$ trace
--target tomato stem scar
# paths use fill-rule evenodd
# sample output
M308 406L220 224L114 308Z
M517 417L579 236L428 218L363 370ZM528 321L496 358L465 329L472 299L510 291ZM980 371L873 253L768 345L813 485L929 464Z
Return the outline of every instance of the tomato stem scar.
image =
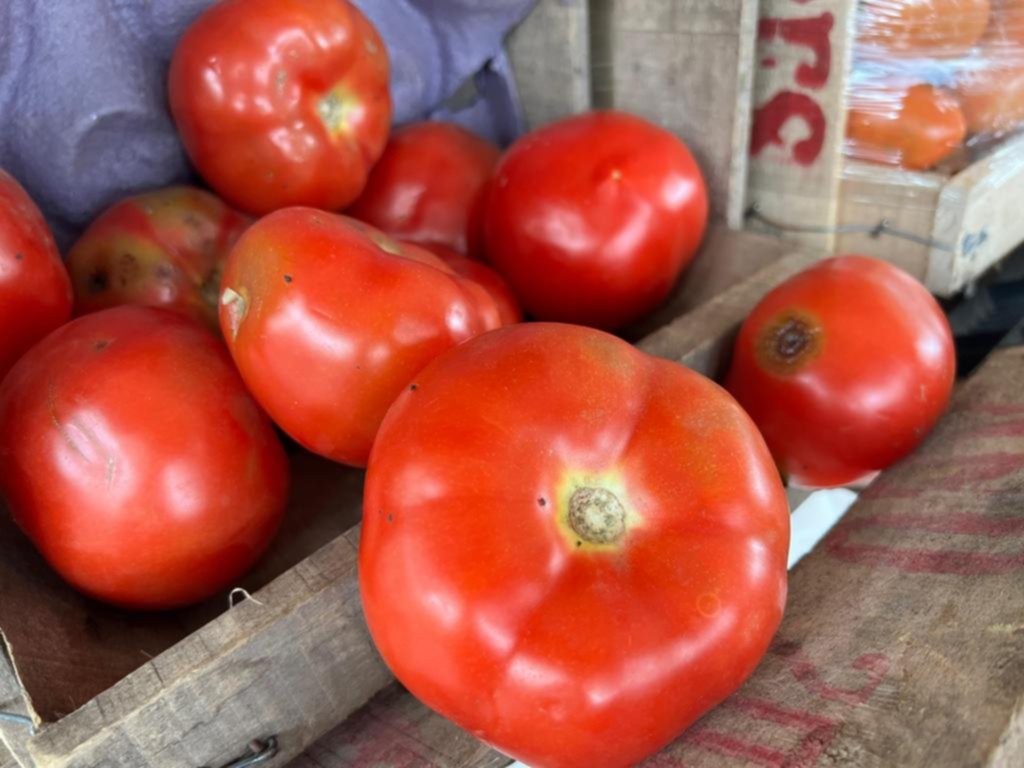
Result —
M569 501L569 523L573 530L581 539L593 544L611 544L617 542L625 532L625 511L619 499L611 492L603 488L582 487L575 490Z

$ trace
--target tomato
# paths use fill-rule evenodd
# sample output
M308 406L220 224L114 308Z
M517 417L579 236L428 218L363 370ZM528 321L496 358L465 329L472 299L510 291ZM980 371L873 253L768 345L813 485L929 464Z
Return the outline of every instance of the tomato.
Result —
M537 768L630 766L658 750L737 688L757 665L781 619L785 600L789 520L784 489L764 443L748 416L721 387L684 367L649 356L608 334L574 326L538 323L512 326L481 336L441 356L421 372L390 409L373 449L366 481L359 567L363 605L373 638L389 667L416 697L503 752Z
M981 39L990 21L991 0L861 0L858 6L858 46L881 49L887 56L896 53L937 58L956 57L964 54Z
M859 481L889 466L913 451L945 412L955 378L955 356L951 329L939 305L920 283L893 265L863 256L845 256L822 261L777 287L760 302L741 327L726 385L759 426L782 471L794 481L807 486L837 486Z
M219 282L227 253L250 222L248 218L230 208L212 194L199 189L181 186L163 189L122 200L105 211L90 225L68 254L68 268L74 285L76 314L83 314L127 303L160 306L181 312L218 329Z
M982 49L975 64L964 68L958 78L957 89L970 133L997 134L1013 130L1024 122L1024 57L1019 49L1002 44L993 44Z
M289 205L307 205L338 210L359 197L370 169L386 145L391 116L388 56L383 42L372 24L347 0L220 0L199 17L181 39L171 61L169 81L170 108L186 149L199 172L220 196L248 213L261 214Z
M949 157L962 145L966 136L966 121L955 96L925 83L906 88L898 87L891 90L889 86L872 87L852 94L847 133L849 144L848 154L856 158L900 166L914 170L928 170Z
M494 270L481 262L464 256L447 245L436 243L422 243L421 246L440 258L459 275L474 281L484 287L496 305L499 315L501 325L510 325L523 321L522 312L515 296L505 280Z
M66 322L71 317L72 301L71 284L50 231L39 209L16 180L0 169L0 379L25 351L50 332Z
M284 508L288 479L288 463L272 426L248 394L220 341L192 320L166 310L136 306L124 306L80 317L49 336L21 359L0 387L0 485L16 521L55 570L76 588L100 600L135 609L162 609L193 603L226 588L258 559L277 530Z
M495 303L480 284L458 277L444 262L424 249L401 243L354 219L307 208L291 208L276 212L253 224L231 252L222 282L221 325L231 353L252 393L278 425L305 448L340 462L364 467L377 429L388 407L418 371L441 352L501 323Z
M441 122L422 122L401 128L393 134L383 155L372 171L363 194L347 212L397 238L408 241L441 243L466 254L470 242L479 242L480 236L469 231L481 225L478 202L500 153L497 147L458 125Z
M527 313L543 320L556 320L612 329L622 327L653 309L666 298L680 274L696 253L706 227L708 207L705 183L689 150L672 134L640 118L617 112L597 112L571 117L529 134L517 141L498 164L484 207L484 237L487 257L511 285Z

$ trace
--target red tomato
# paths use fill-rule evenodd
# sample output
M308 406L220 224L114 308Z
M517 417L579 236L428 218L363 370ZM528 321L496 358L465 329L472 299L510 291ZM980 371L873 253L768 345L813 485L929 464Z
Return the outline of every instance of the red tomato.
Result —
M68 254L68 265L75 291L75 313L82 314L128 303L160 306L181 312L218 329L219 282L227 253L250 222L247 217L234 211L213 195L200 189L182 186L168 188L124 199L105 211L92 223Z
M950 327L938 304L919 282L891 264L861 256L847 256L825 260L785 282L766 296L745 321L736 344L727 386L759 426L782 471L796 482L809 486L837 486L863 479L908 455L939 420L949 402L955 375L955 354Z
M901 166L913 170L928 170L949 157L962 145L966 136L965 117L955 96L925 83L907 88L887 83L849 94L851 102L848 125L849 153L855 158Z
M227 587L261 556L278 527L284 509L289 465L272 426L249 396L220 341L191 320L166 310L126 305L79 318L53 333L23 357L0 387L0 485L17 522L47 560L74 587L98 599L134 609L163 609L196 602Z
M483 224L487 257L511 285L527 313L543 320L560 320L611 329L621 327L651 311L666 298L680 274L694 256L705 232L708 210L705 183L689 150L674 135L637 117L615 112L595 112L566 119L524 136L504 155L488 188Z
M523 321L522 312L515 296L505 280L494 270L479 261L465 257L448 246L436 243L422 243L421 246L440 258L459 275L474 281L484 287L495 303L499 314L501 325L510 325Z
M371 167L384 150L391 120L388 62L385 46L374 26L348 0L221 0L199 17L179 42L170 67L169 92L171 109L186 150L202 176L225 199L247 212L262 214L287 205L308 205L338 210L359 197Z
M12 176L0 169L0 379L27 349L70 318L72 305L71 284L50 231L41 213L25 191Z
M500 325L498 310L483 286L459 277L437 257L423 249L399 242L354 219L306 208L290 208L269 215L251 227L230 254L222 283L221 325L230 350L250 390L280 427L310 450L342 463L365 466L376 431L389 405L420 369L443 351L475 335Z
M479 242L480 236L469 231L480 226L478 202L486 182L499 158L498 148L458 125L440 122L423 122L404 127L393 134L383 155L372 171L364 193L347 212L397 238L420 243L431 242L443 244L466 254L470 242Z
M359 568L364 609L376 645L395 674L417 697L503 752L538 768L626 766L651 755L740 686L757 665L780 621L786 596L789 520L784 490L763 440L743 410L718 385L674 363L648 356L616 338L587 328L541 323L514 326L479 337L443 355L422 371L391 408L375 443L367 476Z
M858 46L879 48L887 55L898 53L934 58L961 56L980 40L989 24L992 0L860 0L858 11Z

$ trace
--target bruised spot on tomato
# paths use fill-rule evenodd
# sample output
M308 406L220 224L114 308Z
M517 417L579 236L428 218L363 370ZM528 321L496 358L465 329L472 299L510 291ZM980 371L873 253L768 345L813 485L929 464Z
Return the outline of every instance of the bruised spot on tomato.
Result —
M222 306L226 308L230 333L232 341L236 340L241 325L248 312L249 303L246 289L242 287L239 291L227 286L223 291L220 302Z
M764 327L758 336L756 354L758 361L767 371L780 375L787 375L795 373L820 354L823 342L820 324L811 314L802 311L789 309L778 316L775 320Z
M721 609L721 601L717 594L709 592L700 595L697 600L696 605L698 611L702 616L710 618L718 614Z
M347 89L340 85L336 85L321 98L317 105L317 113L328 130L329 135L333 138L350 133L354 122L358 121L362 107L361 102Z

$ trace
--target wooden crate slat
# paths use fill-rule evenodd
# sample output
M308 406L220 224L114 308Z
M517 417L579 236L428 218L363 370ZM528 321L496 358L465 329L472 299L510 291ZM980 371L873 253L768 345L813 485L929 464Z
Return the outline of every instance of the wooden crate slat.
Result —
M588 110L591 105L590 43L589 38L589 10L587 0L540 0L532 11L508 38L507 47L527 127L533 129L568 115Z
M837 222L846 120L847 84L851 67L856 3L851 0L808 0L799 4L790 0L762 0L754 86L754 108L747 204L755 205L776 221L808 226L834 227ZM832 251L835 241L834 234L792 233L791 239L823 251Z
M756 0L591 0L594 106L613 107L641 115L681 136L695 154L707 180L714 217L740 227L745 203L757 4Z

